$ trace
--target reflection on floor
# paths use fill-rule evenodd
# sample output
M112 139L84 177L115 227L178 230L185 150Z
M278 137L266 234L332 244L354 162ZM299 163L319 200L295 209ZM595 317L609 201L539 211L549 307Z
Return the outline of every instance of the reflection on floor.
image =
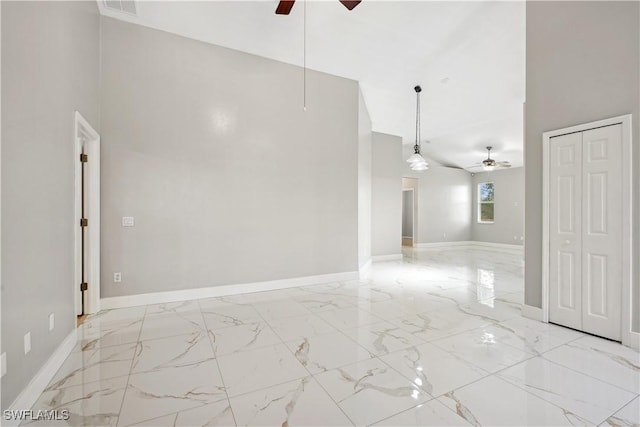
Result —
M367 280L313 286L177 303L107 311L89 318L80 328L81 340L33 409L68 408L71 414L69 425L283 425L537 425L634 425L639 423L640 355L629 348L568 329L524 319L521 315L523 296L523 263L520 255L474 249L430 250L405 248L405 261L376 263Z

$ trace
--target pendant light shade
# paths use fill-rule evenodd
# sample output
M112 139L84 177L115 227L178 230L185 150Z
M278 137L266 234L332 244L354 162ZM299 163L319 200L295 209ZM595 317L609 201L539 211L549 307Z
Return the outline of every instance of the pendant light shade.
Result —
M420 150L420 96L421 88L419 85L414 87L415 92L417 97L416 116L416 136L414 148L414 153L406 160L410 164L410 168L415 171L423 171L428 169L428 164L426 160L422 157Z
M428 165L425 161L424 163L414 164L411 165L411 169L415 171L423 171L428 170Z
M424 158L418 153L413 153L407 160L407 162L411 164L418 162L425 162Z

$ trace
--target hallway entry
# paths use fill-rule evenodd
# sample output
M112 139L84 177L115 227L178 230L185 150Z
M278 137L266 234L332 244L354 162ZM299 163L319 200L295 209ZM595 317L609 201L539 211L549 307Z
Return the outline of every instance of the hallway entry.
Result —
M402 246L412 247L417 244L417 208L418 186L418 179L403 177L402 180L402 190L403 194L402 199Z

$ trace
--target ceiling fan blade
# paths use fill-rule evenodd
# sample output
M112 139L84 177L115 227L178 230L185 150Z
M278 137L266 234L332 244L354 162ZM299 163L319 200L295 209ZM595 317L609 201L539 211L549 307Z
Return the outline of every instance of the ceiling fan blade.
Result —
M295 0L281 0L278 5L276 10L275 13L281 15L288 15L290 12L295 2Z
M361 4L361 0L353 1L343 0L338 0L349 10L351 10L354 9L360 2Z

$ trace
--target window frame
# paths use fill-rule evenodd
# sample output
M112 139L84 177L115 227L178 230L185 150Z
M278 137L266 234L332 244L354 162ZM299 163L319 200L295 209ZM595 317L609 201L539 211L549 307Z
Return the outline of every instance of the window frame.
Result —
M476 190L477 200L477 211L476 209L477 217L477 223L482 224L495 224L495 183L492 181L482 182L478 183ZM481 196L481 186L485 185L488 184L492 184L493 188L493 200L489 201L482 201ZM483 221L481 213L482 205L484 204L489 204L493 205L493 216L491 221Z

